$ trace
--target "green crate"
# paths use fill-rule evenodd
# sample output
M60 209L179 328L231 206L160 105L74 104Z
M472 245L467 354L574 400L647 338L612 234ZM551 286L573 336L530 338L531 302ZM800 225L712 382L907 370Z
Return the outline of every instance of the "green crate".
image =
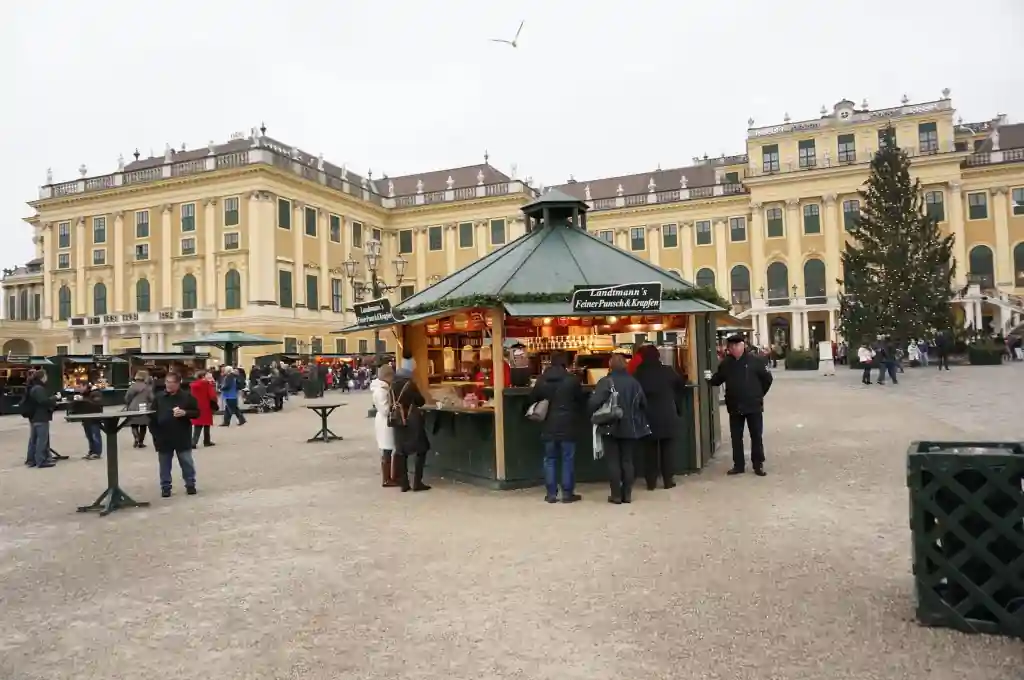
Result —
M1000 634L1024 638L1024 446L1020 443L977 442L913 442L909 448L907 482L910 493L910 519L913 547L913 569L917 599L917 618L923 625L948 627L967 632Z

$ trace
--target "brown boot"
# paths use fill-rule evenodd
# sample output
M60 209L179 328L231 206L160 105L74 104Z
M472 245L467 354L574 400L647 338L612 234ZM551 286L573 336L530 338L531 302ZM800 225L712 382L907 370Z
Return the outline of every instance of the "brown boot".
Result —
M382 488L394 487L398 485L394 480L393 457L394 456L389 455L381 457Z

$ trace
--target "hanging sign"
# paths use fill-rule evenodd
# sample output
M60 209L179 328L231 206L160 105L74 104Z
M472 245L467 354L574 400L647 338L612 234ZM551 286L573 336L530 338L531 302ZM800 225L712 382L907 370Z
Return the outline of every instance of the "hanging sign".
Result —
M662 299L662 283L636 283L607 286L575 286L571 300L572 312L578 314L601 314L610 313L623 314L656 312L660 310Z
M386 298L380 298L380 299L354 304L353 308L356 318L357 325L372 325L377 326L392 323L399 323L405 318L401 315L395 315L392 309L390 300Z
M6 358L6 362L11 364L18 365L30 365L31 361L29 355L23 355L19 354L9 353Z

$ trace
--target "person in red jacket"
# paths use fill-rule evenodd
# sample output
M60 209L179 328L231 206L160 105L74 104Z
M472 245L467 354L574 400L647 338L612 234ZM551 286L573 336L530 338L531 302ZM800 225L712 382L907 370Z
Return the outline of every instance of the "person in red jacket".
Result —
M218 397L213 374L206 371L200 371L190 386L190 390L198 405L199 411L199 417L191 420L193 426L192 441L193 450L198 446L200 436L202 433L204 446L215 446L211 439L211 427L213 423L213 415L218 405Z
M639 366L643 361L642 350L647 344L639 344L634 346L632 357L627 364L627 370L628 374L633 375Z

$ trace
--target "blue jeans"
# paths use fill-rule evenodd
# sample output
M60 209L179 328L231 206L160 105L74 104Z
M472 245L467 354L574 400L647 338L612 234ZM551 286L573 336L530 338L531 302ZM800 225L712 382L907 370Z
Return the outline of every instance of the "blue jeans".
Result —
M244 425L246 420L238 405L238 397L223 397L224 406L223 409L224 413L222 425L229 426L231 421L231 416L234 415L237 420L239 425Z
M172 480L171 476L173 459L176 453L184 482L186 487L194 487L196 482L196 473L192 450L186 449L163 451L158 452L160 484L162 489L170 489L172 485Z
M575 441L544 441L544 472L546 492L548 497L555 497L558 493L558 483L557 468L559 457L561 460L561 484L563 496L567 497L574 492L574 469Z
M88 446L88 454L102 455L102 430L99 423L95 422L84 422L82 423Z
M50 422L34 422L30 423L30 435L27 447L27 454L26 463L37 465L42 465L49 460L50 444Z
M879 365L878 382L880 385L885 383L886 374L888 374L894 384L898 383L896 375L896 362L892 360L886 360Z

